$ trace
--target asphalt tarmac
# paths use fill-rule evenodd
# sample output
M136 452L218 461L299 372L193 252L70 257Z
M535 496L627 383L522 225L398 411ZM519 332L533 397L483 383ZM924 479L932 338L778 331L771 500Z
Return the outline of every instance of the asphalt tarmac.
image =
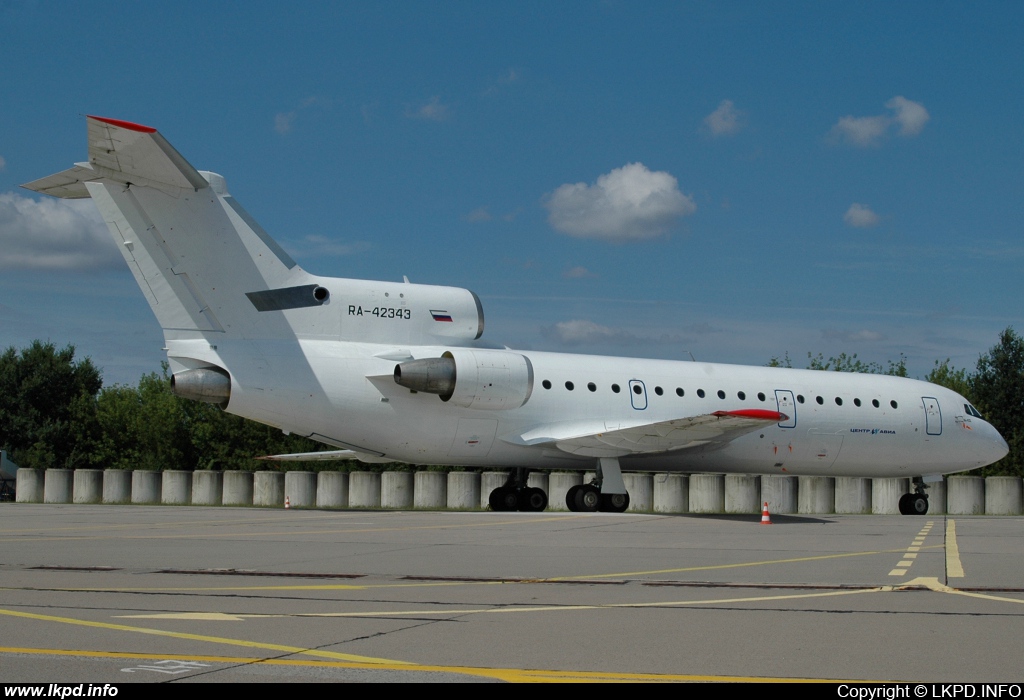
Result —
M1024 673L1024 517L938 516L774 516L772 526L761 526L759 516L285 510L281 509L0 504L0 680L65 683L322 681L376 682L792 680L796 679L963 682L1020 682Z

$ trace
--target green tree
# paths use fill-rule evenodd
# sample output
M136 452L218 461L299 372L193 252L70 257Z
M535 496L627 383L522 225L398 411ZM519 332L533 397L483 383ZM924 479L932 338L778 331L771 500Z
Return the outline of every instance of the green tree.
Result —
M935 361L935 367L923 378L927 381L950 389L967 398L973 402L971 385L972 377L965 368L957 369L950 364L950 360L948 357L944 362Z
M1024 476L1024 340L1009 327L999 335L999 342L978 359L976 374L971 378L970 396L989 422L1000 432L1010 447L1010 452L1005 458L985 469L982 474L1002 474Z
M95 398L102 385L101 374L88 358L76 361L72 344L58 350L52 343L37 341L20 351L11 346L0 356L0 444L20 466L32 468L75 468L89 465L99 433L95 412Z

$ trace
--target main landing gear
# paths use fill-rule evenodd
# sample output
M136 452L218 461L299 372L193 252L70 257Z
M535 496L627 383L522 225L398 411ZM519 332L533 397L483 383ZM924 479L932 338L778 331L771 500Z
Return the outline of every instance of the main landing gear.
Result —
M527 486L528 469L518 467L509 477L504 485L493 490L489 496L489 505L493 511L520 511L539 512L545 510L549 501L547 495L542 489Z
M927 487L920 477L914 477L914 492L905 494L899 499L898 505L900 513L904 515L923 515L927 514L929 505L928 500L928 496L925 490Z
M566 505L571 512L623 512L629 507L629 495L624 486L618 462L616 458L600 458L598 465L596 478L589 484L571 486L566 495Z

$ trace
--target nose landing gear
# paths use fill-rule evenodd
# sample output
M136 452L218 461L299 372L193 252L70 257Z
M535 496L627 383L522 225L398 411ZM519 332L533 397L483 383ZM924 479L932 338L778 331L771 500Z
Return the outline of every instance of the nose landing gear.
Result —
M898 506L900 513L904 515L923 515L927 514L929 505L926 490L927 487L921 477L915 477L913 481L914 485L914 492L905 494L899 499Z

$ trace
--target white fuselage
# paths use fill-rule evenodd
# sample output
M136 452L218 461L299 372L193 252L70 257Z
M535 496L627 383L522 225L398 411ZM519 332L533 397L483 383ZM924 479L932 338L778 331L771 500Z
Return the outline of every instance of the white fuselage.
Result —
M622 457L622 467L629 470L849 476L915 476L957 472L988 464L1005 454L1006 444L990 424L968 412L966 399L947 389L922 381L878 375L523 351L533 368L532 390L522 407L497 411L477 410L450 405L434 394L413 392L396 384L392 375L398 357L438 357L445 346L407 347L321 340L287 342L234 341L221 345L207 361L232 368L233 388L229 411L331 444L385 459L419 464L578 469L590 468L594 460L536 444L544 438L564 438L623 428L723 410L762 408L779 411L789 417L721 445L699 445L654 455ZM195 358L197 341L184 341L183 354ZM176 345L168 341L173 360Z

